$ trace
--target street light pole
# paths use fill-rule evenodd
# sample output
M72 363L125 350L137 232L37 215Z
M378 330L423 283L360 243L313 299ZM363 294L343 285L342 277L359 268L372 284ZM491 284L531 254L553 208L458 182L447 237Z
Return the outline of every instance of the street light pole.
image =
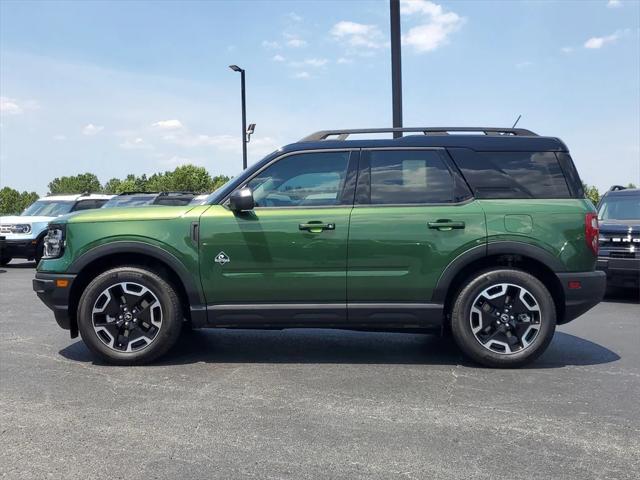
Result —
M243 164L243 170L247 168L247 149L246 116L246 106L245 83L245 70L241 68L236 65L230 65L229 68L236 72L239 72L241 75L241 97L242 119L242 142Z
M393 128L401 128L403 125L402 100L402 85L401 62L401 40L400 9L399 0L390 0L390 26L391 48L392 89ZM402 132L394 132L392 137L397 138L402 137Z

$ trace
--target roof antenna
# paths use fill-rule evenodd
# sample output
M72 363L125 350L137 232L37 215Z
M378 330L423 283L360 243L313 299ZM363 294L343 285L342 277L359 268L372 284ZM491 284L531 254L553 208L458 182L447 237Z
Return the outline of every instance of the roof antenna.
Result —
M521 119L522 115L521 114L519 115L518 116L516 120L511 128L515 128L520 119Z

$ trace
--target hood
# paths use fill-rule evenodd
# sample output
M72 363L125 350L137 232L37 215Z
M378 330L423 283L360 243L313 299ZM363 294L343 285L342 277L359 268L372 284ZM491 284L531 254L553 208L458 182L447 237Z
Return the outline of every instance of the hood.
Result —
M57 217L43 216L2 216L0 219L0 224L28 224L49 222Z
M634 232L640 232L640 220L600 220L599 223L599 228L601 233L612 233L623 234Z
M192 205L176 206L152 206L109 208L102 208L67 214L57 218L55 223L81 223L104 222L156 220L168 220L180 217L197 206Z

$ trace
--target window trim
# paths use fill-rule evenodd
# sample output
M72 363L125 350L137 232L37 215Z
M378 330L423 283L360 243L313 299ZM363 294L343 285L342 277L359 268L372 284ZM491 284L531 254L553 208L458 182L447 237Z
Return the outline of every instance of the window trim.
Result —
M216 204L229 208L229 197L236 191L243 188L257 176L265 170L277 162L290 156L297 155L315 153L334 153L336 152L349 153L347 161L346 175L342 191L338 195L340 203L333 205L324 205L306 206L302 205L294 206L284 206L254 207L255 210L279 210L302 209L319 209L352 208L354 205L355 190L357 182L361 152L361 148L334 148L330 149L321 149L299 150L285 153L273 159L255 171L238 186Z
M354 207L372 207L376 208L385 207L413 207L436 206L450 206L463 205L471 202L475 200L473 193L468 187L466 183L448 154L446 147L376 147L372 148L362 148L359 166L359 172L354 201ZM452 202L407 203L396 203L374 204L370 202L371 194L370 159L369 152L378 151L388 151L402 151L406 150L417 151L433 151L437 152L451 176L452 196ZM467 195L463 200L455 201L456 192L460 190L466 191Z

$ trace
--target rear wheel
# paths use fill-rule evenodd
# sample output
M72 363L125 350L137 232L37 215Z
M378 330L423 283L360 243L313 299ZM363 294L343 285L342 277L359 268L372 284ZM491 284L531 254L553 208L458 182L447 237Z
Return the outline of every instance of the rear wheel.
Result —
M183 320L181 306L174 288L152 271L137 267L120 267L102 273L87 286L81 297L78 308L78 327L83 340L94 353L110 363L126 365L141 364L152 361L168 351L175 343L179 335Z
M511 269L497 269L483 272L471 279L459 293L452 311L452 330L455 341L465 354L479 363L493 367L518 367L530 362L542 354L549 344L554 334L556 323L556 312L554 302L548 290L538 279L523 271Z

